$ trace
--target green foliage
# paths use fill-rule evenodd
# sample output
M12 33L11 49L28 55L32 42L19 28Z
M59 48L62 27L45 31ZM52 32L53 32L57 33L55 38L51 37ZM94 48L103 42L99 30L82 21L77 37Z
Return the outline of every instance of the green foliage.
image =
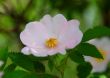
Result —
M90 63L86 62L85 63L79 64L77 68L78 74L77 73L78 78L87 78L87 76L91 73L92 67Z
M1 60L5 62L6 62L6 61L8 57L8 48L1 48L0 51L0 60Z
M27 56L33 61L44 61L49 60L49 57L38 57L31 55Z
M103 59L103 57L99 51L94 45L87 43L82 43L78 46L77 47L76 51L80 52L82 55L96 57L94 58L99 58Z
M45 72L45 68L43 64L39 62L34 62L34 68L37 73L44 73Z
M100 27L95 27L92 29L88 29L84 34L82 41L83 42L96 38L107 36L110 36L110 29L106 27L104 27L98 26Z
M28 5L30 5L25 9L27 9L25 13L24 14L25 18L30 21L38 19L40 17L41 17L42 12L41 14L40 12L43 10L41 9L46 3L46 1L36 0L32 0L34 1L30 1ZM40 15L38 14L40 13Z
M11 16L5 15L0 15L0 28L4 29L2 30L8 30L6 31L13 30L15 26L15 22L12 18Z
M74 51L69 54L69 55L71 59L72 60L77 63L81 63L85 62L83 55L79 52L78 51Z
M48 62L48 66L50 70L51 71L52 71L54 67L54 63L52 59L49 59Z
M3 61L3 66L0 67L0 71L1 70L5 67L8 56L8 48L3 48L1 49L0 50L0 61Z
M0 47L2 48L6 47L6 45L8 41L8 39L9 39L7 35L3 33L0 33Z
M68 53L69 51L69 56L71 59L72 60L75 62L81 64L79 63L84 63L85 61L84 56L89 56L97 58L99 58L103 59L103 57L99 51L100 50L96 50L98 49L93 45L88 43L82 43L80 44L74 49L67 50Z
M57 78L57 77L52 75L46 74L38 74L40 75L33 73L28 72L21 70L17 70L10 72L6 72L4 76L2 77L5 78Z
M35 71L33 62L28 58L29 57L20 53L10 53L9 56L13 62L13 63L22 67L27 70L31 71Z
M10 0L10 2L13 8L13 11L17 14L22 14L22 13L25 9L29 2L29 0Z
M11 72L15 70L16 66L16 65L12 63L13 64L8 65L4 70L4 72Z
M46 74L43 74L39 75L39 78L59 78L57 76Z
M15 64L29 71L40 73L41 73L45 72L45 68L43 64L42 63L37 61L33 61L27 56L20 53L10 53L9 56L13 62Z
M40 78L35 75L21 70L16 70L18 71L14 71L5 73L6 74L2 77L5 78Z

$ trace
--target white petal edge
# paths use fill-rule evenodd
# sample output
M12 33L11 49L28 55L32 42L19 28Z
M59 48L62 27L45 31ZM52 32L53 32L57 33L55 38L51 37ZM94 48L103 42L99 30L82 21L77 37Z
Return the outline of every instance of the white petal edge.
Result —
M39 49L36 50L32 48L30 49L32 54L33 55L39 57L44 57L48 56L48 53L46 52L40 52L43 50Z
M24 47L21 51L22 53L26 55L30 55L31 53L29 48L28 47Z

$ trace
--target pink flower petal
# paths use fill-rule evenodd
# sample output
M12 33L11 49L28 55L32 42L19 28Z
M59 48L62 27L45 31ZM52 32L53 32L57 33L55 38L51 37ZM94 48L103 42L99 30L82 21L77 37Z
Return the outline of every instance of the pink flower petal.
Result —
M39 21L43 24L44 24L48 31L52 33L53 31L53 24L52 17L50 15L46 15Z
M91 62L93 67L92 73L93 72L104 72L106 70L108 62L106 59L105 61L104 61L100 63L95 62Z
M53 55L59 52L54 49L50 49L45 47L40 47L42 48L37 48L35 49L31 48L31 52L34 56L38 56L43 57L50 55Z
M42 22L45 26L51 33L52 34L56 37L58 37L61 32L67 27L67 21L65 17L61 14L58 14L52 18L50 15L46 15L43 17L44 18L39 21Z
M53 23L54 27L53 25L54 32L58 37L67 27L68 23L65 17L61 14L57 14L57 15L53 17Z
M43 48L39 48L35 49L32 48L30 49L32 54L35 56L43 57L48 56L48 54L47 49Z
M61 34L59 38L63 45L64 43L67 49L69 48L73 48L81 42L83 34L82 33L79 29L79 22L76 20L72 20L68 22L68 27L63 34Z
M50 54L48 55L53 55L59 53L64 55L65 53L66 55L66 51L65 48L57 48L53 49L48 52Z
M29 47L31 47L36 48L36 47L44 45L45 40L49 38L50 38L49 32L48 32L44 26L44 25L39 22L32 22L28 24L27 24L25 29L22 33L21 31L20 38L23 43L24 44Z
M31 53L29 48L28 47L24 47L21 51L22 53L26 55L30 55Z

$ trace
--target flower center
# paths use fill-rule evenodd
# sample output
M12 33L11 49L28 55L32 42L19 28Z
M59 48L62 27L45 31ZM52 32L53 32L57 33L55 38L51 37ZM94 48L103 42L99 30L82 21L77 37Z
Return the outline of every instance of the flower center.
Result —
M47 40L46 41L45 43L46 47L51 48L55 48L57 46L58 42L59 41L55 38L51 38Z
M98 62L103 62L105 60L106 56L106 52L104 50L100 49L99 48L99 52L102 54L103 58L103 59L96 58L94 59Z

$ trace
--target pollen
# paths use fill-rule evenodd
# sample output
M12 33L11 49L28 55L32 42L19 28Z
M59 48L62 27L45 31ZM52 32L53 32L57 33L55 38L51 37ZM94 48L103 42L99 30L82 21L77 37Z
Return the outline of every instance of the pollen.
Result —
M46 47L51 48L55 48L58 44L58 40L55 38L51 38L47 40L46 41L45 43Z

